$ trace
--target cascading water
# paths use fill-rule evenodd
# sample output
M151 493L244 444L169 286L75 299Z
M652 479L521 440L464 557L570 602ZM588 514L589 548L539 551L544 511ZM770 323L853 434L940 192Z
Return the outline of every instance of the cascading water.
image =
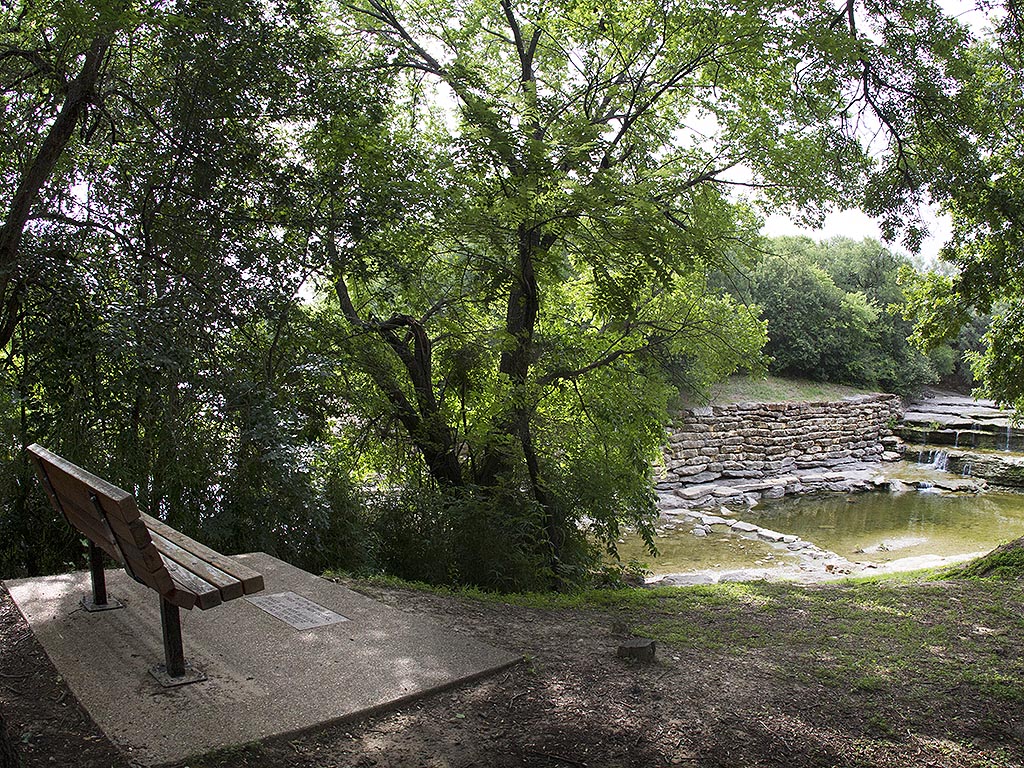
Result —
M948 452L943 450L935 450L933 454L931 461L927 468L937 471L947 471L949 456Z

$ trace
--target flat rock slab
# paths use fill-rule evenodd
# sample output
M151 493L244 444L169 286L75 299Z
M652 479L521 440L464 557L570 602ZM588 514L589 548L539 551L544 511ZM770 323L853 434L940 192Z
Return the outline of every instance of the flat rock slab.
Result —
M304 622L278 610L279 617L243 597L206 611L181 611L186 659L207 673L209 680L166 690L147 671L163 659L158 596L120 571L107 571L108 592L126 605L124 609L91 614L80 609L79 599L89 591L88 572L6 582L9 592L57 669L102 730L138 764L148 766L176 762L216 749L307 730L335 721L358 717L502 669L520 658L376 601L263 554L238 555L237 559L265 575L265 596L292 593L344 619L306 629L295 628ZM302 602L299 619L311 619L311 608ZM295 599L287 596L284 607L295 608Z

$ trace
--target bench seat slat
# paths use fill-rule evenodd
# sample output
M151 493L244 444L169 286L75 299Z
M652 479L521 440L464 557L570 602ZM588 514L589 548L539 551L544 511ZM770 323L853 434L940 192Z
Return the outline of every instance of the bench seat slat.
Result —
M192 555L236 579L241 582L244 594L250 594L264 590L264 581L262 575L242 564L235 561L184 535L157 519L145 513L140 513L142 519L151 532L158 535L188 551Z
M244 594L242 582L229 574L194 555L187 549L171 541L156 531L151 532L153 543L164 557L174 561L185 569L213 585L218 589L222 600L226 601L238 598ZM190 548L198 543L190 540Z
M182 590L194 596L194 605L202 610L214 607L221 604L222 600L219 591L216 586L206 581L194 573L189 571L168 557L162 557L164 564L174 583L175 589Z
M101 545L114 559L120 562L127 560L132 573L145 584L161 593L173 587L171 580L164 572L163 562L159 558L159 553L148 540L144 546L137 545L138 527L144 527L143 523L136 519L129 528L114 513L107 517L108 531L118 534L113 537L114 551ZM66 500L64 505L66 510L70 506Z

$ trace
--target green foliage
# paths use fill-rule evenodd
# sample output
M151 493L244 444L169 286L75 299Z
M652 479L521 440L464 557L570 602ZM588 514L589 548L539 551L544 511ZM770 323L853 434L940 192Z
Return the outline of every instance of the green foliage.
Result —
M413 3L358 0L340 7L247 0L173 0L152 7L125 2L75 8L57 0L0 7L0 104L12 128L1 137L0 338L5 356L0 407L10 459L2 474L3 574L56 569L76 558L75 542L34 493L18 448L35 439L135 492L147 509L221 549L263 549L315 570L334 563L507 589L577 582L628 525L648 534L654 512L649 468L659 451L673 385L700 388L738 369L760 370L766 325L710 279L754 258L762 210L799 210L812 219L830 202L847 202L876 169L874 191L886 195L885 172L903 161L900 147L868 151L853 129L860 116L916 87L930 95L951 82L962 32L927 2L899 16L857 8L844 20L830 2L628 3ZM819 298L843 320L838 333L853 344L875 340L885 300L823 263L809 273L814 286L833 280ZM897 75L898 89L876 84L865 56ZM849 377L884 379L865 362L842 362ZM51 148L46 138L62 113L69 130ZM862 99L864 74L878 89ZM899 194L881 206L900 211Z
M917 324L916 339L925 349L956 338L961 328L969 328L968 347L974 350L972 368L982 393L1019 410L1024 403L1020 382L1022 344L1017 304L1024 293L1024 225L1024 186L1020 183L1024 167L1018 137L1024 129L1024 52L1019 15L1009 3L1005 12L996 18L992 34L973 44L963 61L970 70L960 97L951 110L957 121L942 131L934 131L914 149L920 157L916 183L952 217L953 233L941 252L942 274L930 275L916 286L911 304ZM978 350L977 318L998 315Z
M329 414L334 411L333 369L309 355L295 294L304 276L287 261L274 219L279 209L281 173L290 168L274 121L299 114L293 96L321 74L314 65L301 75L294 64L326 51L319 27L300 7L272 11L242 0L197 4L184 0L155 9L123 9L108 51L95 98L46 185L40 209L22 238L18 262L0 276L13 276L19 325L4 353L0 410L9 447L2 478L0 574L9 575L61 570L81 559L81 545L46 504L18 448L35 440L134 492L145 509L226 552L263 549L315 569L336 560L338 544L330 536L343 494L337 483L327 497L333 469L314 460L330 449ZM21 136L0 148L4 209L61 98L52 91L53 78L75 65L99 22L83 25L50 2L2 10L0 97Z
M468 489L461 495L445 494L429 489L407 490L376 500L368 508L370 532L376 568L406 579L434 584L462 583L478 585L490 590L508 591L518 586L528 589L544 589L550 583L543 510L534 502L529 509L521 505L532 503L524 494L511 491L504 494Z
M741 367L758 369L765 325L711 284L709 276L750 260L757 245L757 208L803 207L811 217L827 202L849 199L873 161L837 108L862 81L867 51L897 68L893 53L837 22L832 5L735 2L720 6L617 2L524 7L512 3L396 4L368 0L349 5L337 28L352 46L353 69L393 76L379 121L320 120L298 141L312 175L295 203L298 219L314 231L324 284L331 297L318 318L347 377L351 442L366 446L367 474L379 473L385 486L432 483L450 496L526 494L510 515L541 511L550 572L567 581L580 569L572 543L584 525L612 551L620 524L650 525L649 465L657 450L671 381L698 389ZM962 32L925 5L915 8L930 35L867 13L867 22L905 57L928 45L929 66L916 67L914 77L947 64ZM832 288L820 309L843 323L819 358L872 341L883 304L860 288ZM836 363L841 381L916 379L907 367L880 372L852 356ZM681 127L695 121L713 126L706 131Z
M998 547L990 553L948 573L943 578L984 578L1000 580L1020 580L1024 574L1024 539L1018 539Z
M735 281L742 297L759 306L768 325L769 341L764 350L771 357L770 370L779 374L874 388L905 394L937 379L936 371L928 358L907 343L912 326L902 317L903 292L898 280L911 268L908 262L876 242L839 239L817 243L805 238L779 238L770 242L767 251L751 269L746 280Z

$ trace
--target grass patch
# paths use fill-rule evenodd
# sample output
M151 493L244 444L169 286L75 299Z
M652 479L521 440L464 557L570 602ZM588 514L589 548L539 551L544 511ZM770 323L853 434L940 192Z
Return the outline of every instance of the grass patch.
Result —
M782 680L797 680L871 698L899 690L903 699L927 710L938 697L954 690L1014 703L1024 700L1024 663L1017 638L1024 619L1012 608L1020 604L1022 588L1018 582L970 579L955 581L927 572L911 578L904 574L809 586L784 583L754 582L685 587L598 589L569 593L496 594L473 589L439 588L380 576L362 583L424 591L457 598L539 610L609 611L636 633L670 646L733 657L753 652Z
M850 396L865 394L872 391L849 386L802 380L773 377L757 378L749 376L737 375L712 386L709 396L702 402L694 401L684 403L684 408L707 404L721 405L740 402L810 402L837 401Z
M989 579L1008 581L1017 581L1024 577L1024 537L1002 545L998 547L990 553L954 570L946 574L946 578L966 578Z
M355 579L356 583L395 589L407 589L445 596L534 609L596 609L619 608L656 609L675 611L766 600L757 588L749 584L737 583L683 587L588 589L571 592L541 592L507 593L490 592L472 587L440 586L406 580L386 575L377 575ZM328 578L338 578L346 575L328 571L324 575Z

